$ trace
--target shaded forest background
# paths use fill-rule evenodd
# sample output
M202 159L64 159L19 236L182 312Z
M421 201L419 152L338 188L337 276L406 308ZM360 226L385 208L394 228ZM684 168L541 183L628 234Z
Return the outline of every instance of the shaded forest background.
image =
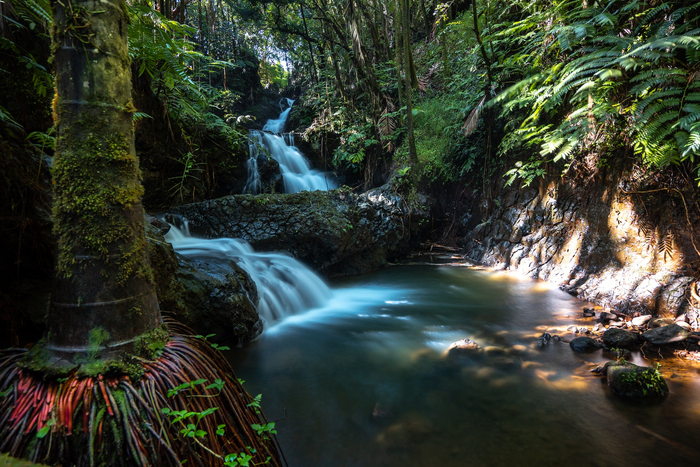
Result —
M624 189L631 192L665 191L697 213L700 146L700 3L691 1L495 1L370 0L328 1L133 0L128 2L136 145L142 168L146 208L153 212L180 204L242 192L246 180L247 132L279 114L278 100L283 96L296 99L287 131L299 132L304 150L316 165L337 171L355 190L367 189L389 181L409 196L420 189L450 199L479 195L487 205L499 202L490 195L495 184L532 185L545 176L557 176L574 186L600 182L606 170L614 165L631 174ZM47 0L7 0L0 4L0 267L0 320L7 324L1 340L42 334L36 324L47 302L53 270L53 242L51 234L50 167L54 137L51 110L53 83L50 55L51 13ZM434 234L439 242L454 244L450 228L437 225ZM445 211L443 222L454 224Z

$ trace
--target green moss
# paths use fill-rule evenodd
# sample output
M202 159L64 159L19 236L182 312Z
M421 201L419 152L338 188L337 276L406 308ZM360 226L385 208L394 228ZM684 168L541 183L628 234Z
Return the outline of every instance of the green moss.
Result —
M93 377L98 375L117 374L127 375L135 381L143 376L144 370L140 360L151 360L157 358L159 354L169 339L169 334L165 325L162 325L142 335L135 339L132 353L115 360L104 360L101 355L110 337L109 333L101 327L93 329L89 334L89 340L86 353L76 354L72 362L62 359L57 363L55 355L46 348L47 339L42 339L28 351L19 363L21 367L56 377L66 376L77 370L79 377Z
M152 282L152 272L145 261L146 242L143 233L143 220L137 215L128 215L129 210L140 209L140 200L144 189L138 181L138 161L131 146L130 132L114 133L110 125L102 125L81 120L64 129L57 141L57 154L53 169L53 176L56 187L56 195L53 209L54 231L58 239L59 253L56 273L63 278L70 278L83 261L95 261L95 258L80 259L91 255L105 265L103 275L116 274L117 283L123 283L131 277L143 277ZM58 115L60 121L64 115Z

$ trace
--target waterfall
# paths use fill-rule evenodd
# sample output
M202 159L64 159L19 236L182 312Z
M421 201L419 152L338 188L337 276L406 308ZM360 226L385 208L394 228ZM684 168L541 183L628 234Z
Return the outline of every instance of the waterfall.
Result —
M215 239L203 239L192 237L189 232L187 221L184 221L180 228L171 225L171 229L164 237L172 245L175 251L187 257L200 259L213 258L227 258L234 261L247 272L257 286L259 298L257 306L258 314L270 324L303 311L322 306L328 302L332 295L331 291L321 278L304 265L289 255L280 253L256 253L250 244L240 239L221 238Z
M261 190L261 182L258 164L258 157L260 154L260 149L262 146L262 133L252 130L249 134L249 139L248 143L249 147L249 158L247 161L247 181L243 192L257 195Z
M263 127L263 131L268 131L272 133L278 134L282 133L286 124L287 119L291 110L294 100L287 98L282 98L280 101L280 110L282 111L280 115L277 119L269 119ZM287 106L286 110L283 109L283 105L286 101Z
M294 144L294 137L292 133L281 134L294 102L290 99L285 99L289 107L282 112L278 119L271 119L265 125L262 132L254 130L249 131L249 158L247 163L248 177L244 193L258 194L260 190L260 177L258 167L258 159L261 147L265 148L269 155L278 162L283 177L285 193L293 193L301 191L327 190L337 188L338 184L330 173L310 168L306 159Z

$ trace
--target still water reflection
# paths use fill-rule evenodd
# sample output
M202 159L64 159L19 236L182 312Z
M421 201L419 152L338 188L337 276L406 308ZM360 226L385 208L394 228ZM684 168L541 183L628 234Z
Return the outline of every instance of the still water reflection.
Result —
M668 378L671 394L663 403L642 406L628 403L612 395L604 382L587 371L605 358L600 354L575 354L565 342L552 342L542 350L535 346L536 337L546 330L569 340L575 335L564 331L570 324L585 324L579 317L583 303L558 290L501 273L447 266L402 266L334 282L334 300L326 307L293 317L267 330L259 340L230 353L231 364L251 394L263 393L263 406L270 421L285 418L277 423L280 441L290 466L568 466L629 466L696 465L700 454L700 389L697 366L662 366L662 373ZM444 353L450 343L462 338L472 338L486 350L476 357L447 358ZM635 363L648 364L638 354Z

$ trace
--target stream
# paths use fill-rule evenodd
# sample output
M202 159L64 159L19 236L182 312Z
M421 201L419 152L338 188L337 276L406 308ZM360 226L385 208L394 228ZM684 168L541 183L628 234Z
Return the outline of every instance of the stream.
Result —
M597 363L607 361L601 353L575 354L566 342L576 336L565 328L593 322L580 316L584 303L544 283L521 279L505 273L444 264L397 266L366 275L333 280L332 297L327 304L268 325L259 339L226 355L251 395L262 393L262 405L270 421L276 421L279 439L290 466L555 466L629 466L696 465L700 450L700 381L697 368L686 363L665 363L661 370L672 392L664 402L642 405L613 396L603 379L588 372ZM450 343L470 337L484 349L478 356L445 356ZM564 338L539 349L535 339L546 331ZM634 363L652 365L636 352Z

